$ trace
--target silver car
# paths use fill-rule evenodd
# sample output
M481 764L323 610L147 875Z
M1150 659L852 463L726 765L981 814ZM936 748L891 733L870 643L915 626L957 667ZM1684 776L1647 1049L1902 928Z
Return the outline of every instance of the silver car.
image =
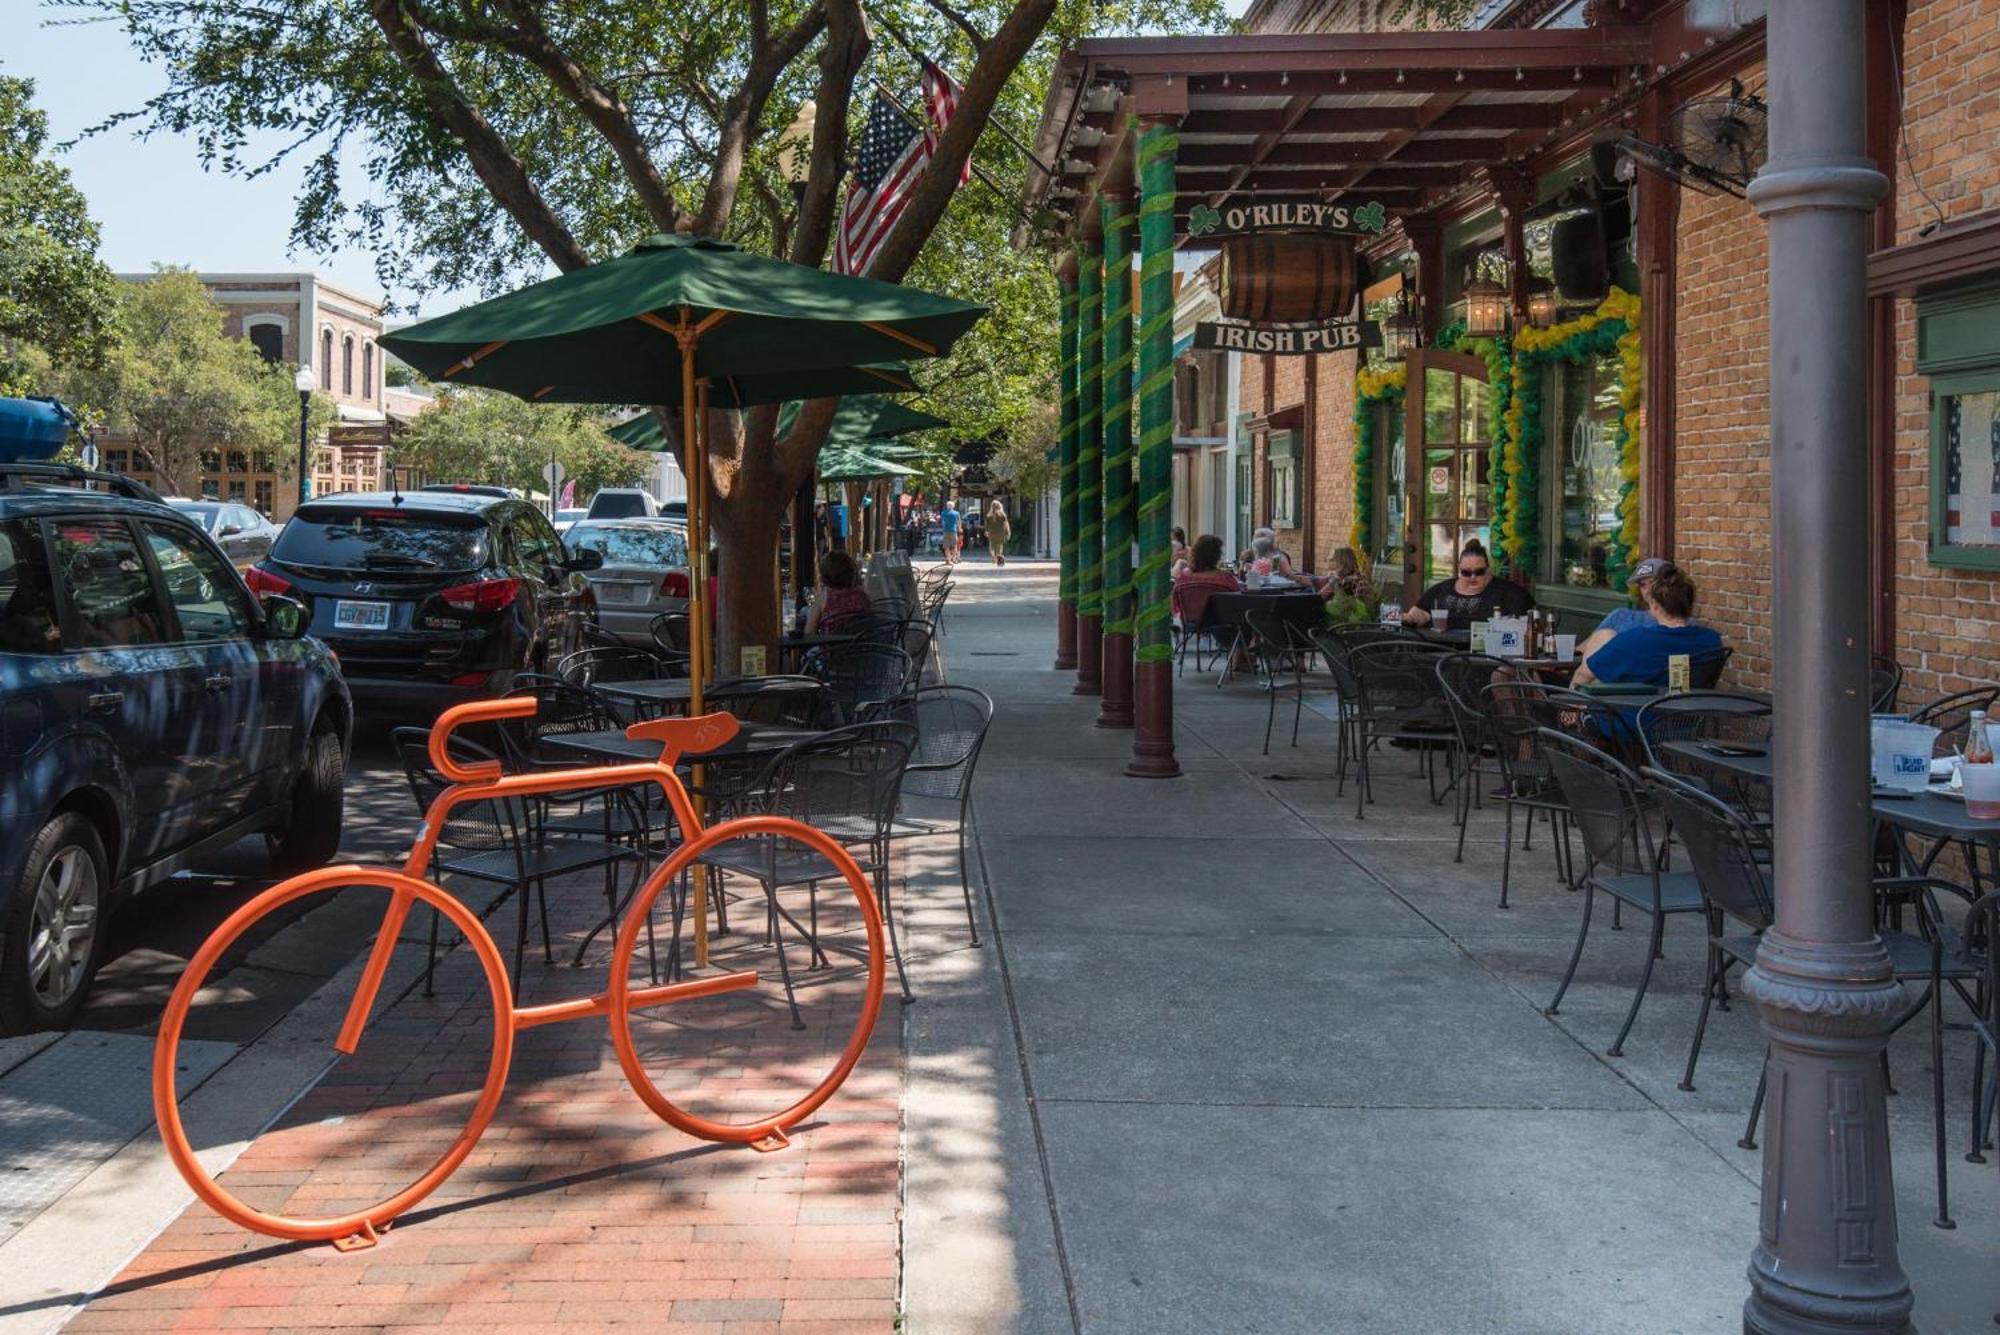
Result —
M688 603L689 571L685 527L657 517L614 520L583 520L574 524L563 537L571 553L590 549L602 555L603 566L585 573L596 602L599 626L625 642L652 648L651 622L662 613L684 611Z

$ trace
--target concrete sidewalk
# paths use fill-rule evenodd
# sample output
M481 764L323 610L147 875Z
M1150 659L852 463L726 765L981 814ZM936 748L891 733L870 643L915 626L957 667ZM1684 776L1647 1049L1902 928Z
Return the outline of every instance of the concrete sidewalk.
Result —
M1284 699L1272 754L1260 755L1266 699L1251 681L1177 680L1180 781L1123 778L1131 734L1095 729L1096 700L1072 696L1073 674L1053 672L1054 567L962 568L944 648L951 681L982 687L1000 703L975 792L988 943L922 957L910 1022L905 1283L907 1328L914 1332L1506 1331L1531 1335L1736 1330L1757 1223L1759 1154L1737 1148L1763 1046L1749 1006L1713 1015L1694 1093L1676 1090L1699 1000L1700 926L1677 920L1624 1058L1605 1057L1637 978L1646 932L1595 925L1561 1016L1542 1014L1575 938L1580 903L1556 882L1546 828L1514 856L1514 908L1498 911L1499 812L1477 812L1463 863L1455 862L1449 811L1429 805L1412 753L1385 751L1365 821L1332 781L1332 726L1309 706L1295 751ZM1920 1330L1992 1331L2000 1204L1992 1169L1963 1162L1970 1052L1963 1036L1949 1037L1953 1232L1932 1228L1927 1026L1913 1023L1895 1041L1893 1112L1905 1264L1917 1289ZM913 893L911 936L942 944L952 904Z

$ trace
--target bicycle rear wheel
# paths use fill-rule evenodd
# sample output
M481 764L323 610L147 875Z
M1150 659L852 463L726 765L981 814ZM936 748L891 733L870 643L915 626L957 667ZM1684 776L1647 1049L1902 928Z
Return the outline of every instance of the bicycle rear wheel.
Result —
M219 1214L245 1228L286 1239L338 1241L367 1238L436 1189L469 1155L495 1112L508 1074L514 1033L512 1003L505 962L476 915L452 895L429 882L387 869L345 865L324 868L286 880L250 900L220 925L189 962L167 1005L156 1042L152 1081L156 1120L170 1158L193 1192ZM463 933L479 961L493 1005L492 1052L478 1098L467 1125L439 1157L409 1185L371 1205L334 1216L307 1219L258 1210L220 1185L200 1160L183 1126L175 1077L178 1053L191 1007L217 960L263 918L305 897L352 887L384 888L390 892L389 908L376 941L384 963L411 905L419 901L433 907Z
M659 1117L684 1132L706 1140L775 1146L784 1142L782 1131L804 1119L826 1102L850 1075L867 1046L880 1011L885 981L887 950L882 914L866 875L844 847L821 831L788 818L761 816L735 819L712 827L682 845L642 886L621 922L613 954L607 1004L612 1039L625 1075L636 1093ZM632 976L654 903L664 888L697 860L732 840L773 837L797 842L831 864L849 893L865 936L865 973L856 1017L833 1064L803 1095L774 1113L729 1122L694 1112L669 1099L650 1075L640 1055L633 1029Z

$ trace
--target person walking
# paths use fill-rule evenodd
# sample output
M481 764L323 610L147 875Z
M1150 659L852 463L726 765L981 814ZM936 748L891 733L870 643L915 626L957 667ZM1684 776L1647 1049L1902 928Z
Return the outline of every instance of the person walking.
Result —
M985 526L990 554L996 566L1005 566L1004 548L1011 535L1011 521L1001 499L996 496L990 500L985 520Z
M957 565L960 559L961 525L961 515L954 502L947 496L940 514L943 554L947 565Z

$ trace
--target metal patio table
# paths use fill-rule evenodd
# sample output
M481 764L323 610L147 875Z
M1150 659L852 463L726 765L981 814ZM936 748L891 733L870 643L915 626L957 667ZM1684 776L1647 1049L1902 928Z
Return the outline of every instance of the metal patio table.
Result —
M591 689L601 694L648 708L659 714L684 712L692 700L692 680L684 677L595 683ZM704 692L735 698L751 697L763 693L779 693L799 689L799 681L789 676L713 680L705 685Z
M784 725L740 722L737 733L728 742L709 751L682 757L677 768L687 768L711 760L733 760L774 754L798 742L821 735L819 730ZM657 741L636 741L628 738L622 728L549 735L540 740L545 747L576 752L587 757L621 763L637 760L658 761L661 747ZM619 685L674 684L668 683L623 683Z

